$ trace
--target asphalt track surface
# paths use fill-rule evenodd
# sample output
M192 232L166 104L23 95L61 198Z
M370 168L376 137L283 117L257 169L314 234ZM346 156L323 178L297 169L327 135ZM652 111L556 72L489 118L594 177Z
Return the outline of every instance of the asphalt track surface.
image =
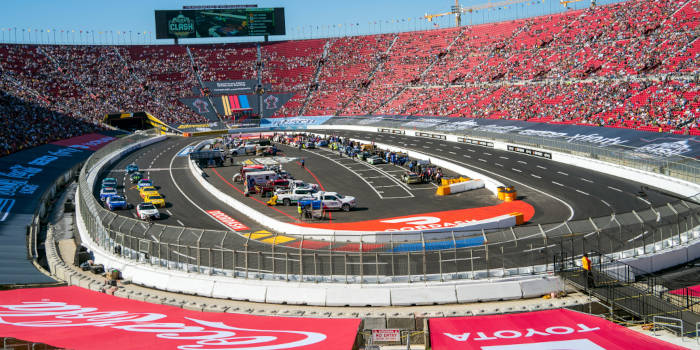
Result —
M302 149L281 145L282 155L292 161L283 164L283 168L292 174L294 178L310 183L318 183L323 190L356 197L358 207L349 212L337 211L330 212L330 217L318 222L327 223L352 222L393 217L413 214L497 205L501 203L489 190L482 189L445 196L435 196L437 186L432 183L406 185L400 180L400 176L407 171L407 168L391 164L383 164L371 165L358 159L340 155L328 148ZM210 182L224 192L273 218L286 222L298 222L297 207L280 205L271 208L262 202L268 199L255 196L247 198L242 195L243 184L232 182L232 177L239 172L240 166L228 166L224 167L204 169L208 176ZM261 158L238 156L235 161L254 160ZM454 176L459 175L446 170L445 175ZM299 162L302 158L306 164L303 168ZM273 160L272 156L261 160Z
M210 261L214 266L231 269L235 260L237 269L244 265L252 271L299 273L301 264L305 274L396 275L461 271L506 266L524 266L545 262L549 258L531 253L544 249L557 250L554 245L545 246L542 238L524 237L505 247L500 245L500 253L484 246L467 251L459 251L432 252L423 258L398 257L364 255L363 260L347 252L386 252L386 246L366 244L362 245L336 242L316 245L312 242L288 240L253 239L248 233L265 231L264 227L248 219L225 204L213 198L196 183L187 167L187 156L177 156L181 150L202 140L189 138L169 138L164 141L133 152L114 164L104 176L116 177L128 202L134 205L140 201L138 192L128 180L124 170L127 164L135 162L146 176L152 179L166 199L166 208L160 210L163 216L159 223L183 228L178 237L145 235L144 239L151 239L162 244L178 242L201 247L270 252L277 254L294 254L302 252L301 247L339 253L325 258L304 255L303 262L272 257L229 256L221 252L201 250L196 259L203 264ZM340 136L368 140L399 146L444 159L468 167L516 187L519 197L536 207L532 223L558 223L568 219L580 219L646 209L673 201L674 199L653 193L644 198L637 197L640 185L629 180L517 153L470 145L398 135L354 132L335 132ZM372 203L365 193L373 193L361 179L338 175L338 165L314 154L319 151L302 151L308 167L329 189L348 188L344 193L357 196L361 203ZM209 214L207 210L221 210L247 226L247 230L235 232ZM229 186L214 173L207 180L224 188ZM304 180L310 173L302 173L291 164L290 171ZM195 255L190 250L178 254L194 263ZM135 218L135 208L117 213ZM438 260L446 261L453 260L454 266L434 263ZM502 237L489 238L489 242L506 239ZM283 214L278 214L291 222L293 218ZM397 210L394 216L405 215L403 211ZM352 178L352 187L345 183ZM362 211L341 214L353 215ZM223 179L230 179L230 174L226 174ZM294 151L283 148L292 155ZM227 171L226 167L215 170ZM193 230L184 227L198 228Z

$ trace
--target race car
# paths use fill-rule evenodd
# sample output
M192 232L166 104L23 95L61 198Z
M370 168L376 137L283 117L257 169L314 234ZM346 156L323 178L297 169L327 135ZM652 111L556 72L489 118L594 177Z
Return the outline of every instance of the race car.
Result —
M142 179L137 182L137 187L140 191L143 187L148 187L153 186L153 182L149 179Z
M153 204L149 203L141 203L137 205L137 216L141 219L145 220L150 219L158 219L160 218L160 214L158 210Z
M106 187L111 187L116 188L117 186L117 182L116 178L108 177L109 178L104 178L101 183L103 188Z
M159 194L156 188L152 186L148 186L140 189L140 196L143 198L150 195L155 195Z
M132 173L139 171L139 167L134 163L132 163L128 165L127 164L126 169L127 173L131 174Z
M144 198L144 202L153 204L154 206L159 207L165 207L165 201L163 196L159 194L153 194L151 195L146 195Z
M110 210L113 211L119 209L127 209L128 205L125 199L121 196L117 195L113 195L113 196L108 197L105 202L106 207Z
M142 178L143 177L141 173L137 171L130 175L130 179L131 183L138 183Z
M401 178L404 183L409 184L418 184L423 183L422 179L421 178L417 173L413 172L407 172L403 174Z
M386 162L380 157L376 155L375 155L368 158L367 157L367 162L370 164L374 165L377 164L382 164Z
M101 189L100 194L100 200L103 201L112 196L116 196L118 194L116 188L112 187L105 187Z
M316 147L327 147L328 145L328 141L326 140L320 140L315 143Z

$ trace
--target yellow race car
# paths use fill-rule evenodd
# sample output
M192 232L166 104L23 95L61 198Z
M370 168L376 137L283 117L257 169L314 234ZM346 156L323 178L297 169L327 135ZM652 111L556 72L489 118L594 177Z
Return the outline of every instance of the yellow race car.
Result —
M144 202L153 204L154 206L159 207L165 207L165 201L163 196L157 193L150 195L146 195L144 199Z
M148 187L144 187L139 190L140 194L141 197L144 198L147 196L152 195L157 195L159 194L156 188L152 186L146 186Z

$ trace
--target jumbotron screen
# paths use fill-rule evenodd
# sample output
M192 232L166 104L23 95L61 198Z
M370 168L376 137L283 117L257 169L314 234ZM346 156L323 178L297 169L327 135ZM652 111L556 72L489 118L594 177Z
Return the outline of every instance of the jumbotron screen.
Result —
M181 38L199 38L222 37L251 36L280 35L286 35L285 27L284 8L242 8L238 9L209 9L187 10L155 10L156 34L156 39Z

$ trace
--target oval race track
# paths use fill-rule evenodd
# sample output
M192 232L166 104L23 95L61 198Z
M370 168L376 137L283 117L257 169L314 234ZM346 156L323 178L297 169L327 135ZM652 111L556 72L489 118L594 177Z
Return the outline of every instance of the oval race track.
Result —
M672 198L653 193L644 198L636 196L641 185L624 179L517 153L445 141L395 135L344 131L334 133L341 136L399 146L448 160L456 164L464 166L516 187L518 194L535 208L535 214L530 223L541 224L546 228L558 227L567 219L575 220L608 216L612 214L644 210L674 202ZM144 235L144 239L155 241L157 246L164 244L185 244L204 248L246 250L245 266L254 272L259 265L262 272L297 270L289 267L279 268L276 261L271 264L248 257L249 253L259 251L277 254L300 253L299 247L316 248L305 243L282 245L241 235L266 229L259 224L243 216L202 189L187 168L188 156L177 155L182 149L204 139L169 139L129 154L111 167L109 174L120 181L128 202L134 204L140 201L138 193L126 179L124 167L134 161L165 195L167 204L159 224L170 225L169 229L157 234ZM491 261L486 266L522 266L545 262L530 252L539 249L547 249L541 237L530 235L510 237L488 236L488 243L518 239L515 245L500 248L501 262L492 252ZM373 260L362 263L371 266L372 275L389 274L389 265L404 270L408 266L419 273L436 273L439 269L430 262L438 257L430 255L423 267L413 261L385 261L389 257L378 254ZM344 258L343 263L329 264L314 261L305 271L312 271L316 274L363 274L365 268L347 271L348 261L358 257L345 254L331 259ZM248 230L235 232L209 214L208 210L220 210L247 226ZM224 254L212 251L210 256L199 256L201 262L213 261L215 266L230 270L234 264ZM308 167L319 175L334 171L331 162L322 163L322 159L311 158ZM374 195L369 186L363 188L359 185L343 192L352 195ZM471 250L470 260L488 259L488 248ZM210 176L209 181L223 190L233 192L223 182ZM195 260L195 256L187 252L175 253L186 260ZM369 245L355 249L339 249L340 252L367 251ZM118 213L135 217L134 209ZM150 253L157 257L160 249ZM326 252L335 248L325 245ZM523 253L528 253L528 258L522 258ZM306 157L315 157L310 151ZM475 268L484 266L482 261ZM395 215L402 215L399 210Z

